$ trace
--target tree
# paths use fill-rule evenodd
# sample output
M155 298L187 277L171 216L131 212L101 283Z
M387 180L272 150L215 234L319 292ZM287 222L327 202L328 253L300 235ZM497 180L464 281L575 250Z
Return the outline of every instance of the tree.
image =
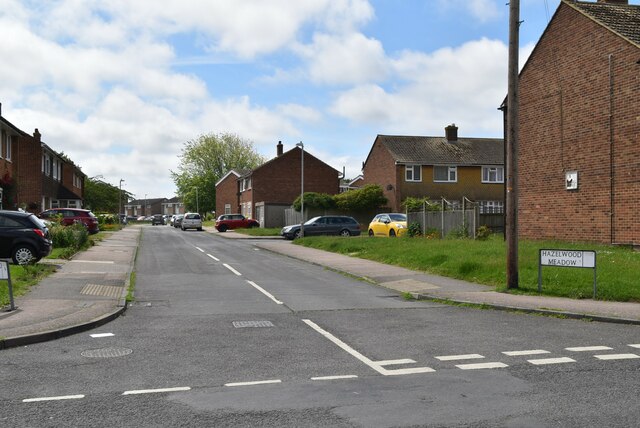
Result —
M215 183L232 169L238 170L252 169L264 163L265 159L255 151L253 142L240 138L237 134L227 133L201 135L198 139L187 141L180 155L180 163L177 171L171 171L172 178L187 210L192 211L198 209L202 212L209 212L215 210Z
M335 207L335 201L333 196L325 193L309 192L304 192L304 199L305 209L329 209ZM293 208L297 211L301 211L301 197L299 196L293 201Z
M87 177L84 182L84 204L86 208L98 212L118 213L120 206L120 196L122 196L122 205L126 204L133 195L123 189L121 195L119 187L110 184L103 181L101 176L90 177L92 178Z
M335 195L334 198L337 208L343 211L364 211L378 208L388 203L387 198L384 196L382 188L378 185L374 184L368 184L359 189L351 190Z

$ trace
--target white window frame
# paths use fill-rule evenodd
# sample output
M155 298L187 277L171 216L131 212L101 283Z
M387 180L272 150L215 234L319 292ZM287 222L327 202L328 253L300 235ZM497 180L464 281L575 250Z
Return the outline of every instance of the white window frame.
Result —
M433 181L437 183L457 183L457 166L445 165L434 165L433 170ZM442 180L436 179L436 170L439 168L447 168L447 176L446 180Z
M10 136L7 132L6 137L5 149L6 151L6 160L11 161L12 151L12 141L11 134Z
M231 204L225 204L224 207L224 212L225 216L227 214L231 214Z
M53 159L53 179L56 180L58 179L58 161L57 159Z
M481 181L483 183L504 183L504 167L500 166L483 166L481 173L482 174ZM492 173L495 176L492 180Z
M422 165L418 165L412 164L414 165L405 165L405 181L408 182L422 182ZM418 177L416 180L416 175L418 175Z
M483 201L479 201L480 211L481 214L493 213L500 214L504 213L504 201L488 200Z

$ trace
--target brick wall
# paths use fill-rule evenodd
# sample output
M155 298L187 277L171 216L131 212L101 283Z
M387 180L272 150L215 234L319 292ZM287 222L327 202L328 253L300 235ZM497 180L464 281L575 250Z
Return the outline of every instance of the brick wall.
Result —
M225 213L225 204L231 204L231 213L240 213L240 208L238 202L238 185L237 176L234 174L230 174L216 186L216 217Z
M640 66L636 63L640 58L640 49L600 26L566 4L562 4L521 73L520 84L519 199L519 231L521 236L529 238L593 241L608 243L640 244L640 148L638 141L640 122ZM578 171L579 189L568 191L565 187L566 171ZM610 94L609 61L613 72L613 102ZM612 122L609 118L611 101L613 105ZM610 146L610 132L614 137Z
M38 212L42 210L43 181L42 168L42 150L40 140L31 136L21 136L13 149L15 164L15 174L17 189L17 205L24 204L28 206L35 203L37 206L28 210Z
M399 180L404 180L404 175L400 177L397 172L395 162L387 149L376 139L369 154L363 169L363 181L362 185L373 184L377 184L382 187L384 195L387 199L389 209L394 212L399 210L401 201L397 189Z

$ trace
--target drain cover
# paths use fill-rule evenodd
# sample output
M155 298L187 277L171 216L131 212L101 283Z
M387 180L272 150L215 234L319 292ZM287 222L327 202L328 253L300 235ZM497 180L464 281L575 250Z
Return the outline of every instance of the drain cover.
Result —
M252 327L256 328L265 327L273 327L274 325L272 322L268 321L234 321L232 325L236 328L243 328Z
M130 354L133 352L132 349L124 348L120 348L108 347L110 348L105 348L90 350L83 351L81 354L82 356L90 358L109 358L125 356Z

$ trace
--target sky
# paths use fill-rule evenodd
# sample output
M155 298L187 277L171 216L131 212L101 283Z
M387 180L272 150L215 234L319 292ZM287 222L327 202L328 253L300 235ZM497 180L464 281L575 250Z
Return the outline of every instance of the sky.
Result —
M507 0L252 0L0 0L0 100L3 117L30 135L38 127L44 142L57 152L63 152L90 177L98 177L129 192L139 199L173 197L176 191L170 171L177 171L184 144L205 134L230 132L253 142L257 151L268 159L275 157L277 141L282 141L286 152L302 141L306 150L352 179L358 175L377 134L443 136L445 126L455 123L463 137L502 137L502 114L497 110L507 93L508 25L509 6ZM560 0L520 0L520 64L524 63L556 10Z

